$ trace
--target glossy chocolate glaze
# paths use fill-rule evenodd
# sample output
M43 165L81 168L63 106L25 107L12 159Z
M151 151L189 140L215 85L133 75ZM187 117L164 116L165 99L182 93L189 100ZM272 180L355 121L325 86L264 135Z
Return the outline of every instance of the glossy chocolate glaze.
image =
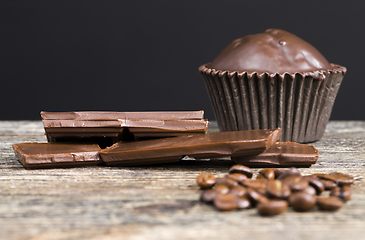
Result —
M265 167L308 167L313 164L315 164L318 159L318 150L311 145L305 144L301 144L293 142L277 142L264 152L258 155L246 156L233 157L232 160L239 164L246 165L246 166Z
M275 29L269 29L262 33L246 36L235 40L225 47L215 59L207 67L218 70L257 72L260 73L266 72L271 73L289 73L304 72L320 70L328 70L333 68L323 55L309 43L290 33L283 30Z
M66 143L21 143L19 144L14 144L13 147L15 153L19 160L24 166L26 168L39 168L62 167L87 166L92 165L96 165L102 162L99 156L100 147L96 144L88 144Z
M236 156L258 154L266 150L279 139L281 129L267 129L265 130L258 130L240 131L224 132L200 135L190 135L172 138L168 138L135 142L119 142L110 147L103 149L100 153L102 160L108 165L129 166L161 163L166 162L176 162L185 156L197 158L213 158L227 156Z

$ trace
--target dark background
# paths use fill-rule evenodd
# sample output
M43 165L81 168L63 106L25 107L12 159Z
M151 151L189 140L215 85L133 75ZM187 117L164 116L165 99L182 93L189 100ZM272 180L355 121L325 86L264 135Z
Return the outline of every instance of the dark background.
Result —
M364 61L365 51L364 45L365 1L204 1L149 1L76 1L8 1L0 2L0 120L23 119L40 119L39 114L40 110L53 111L92 110L132 111L173 110L205 110L207 119L213 120L214 116L202 79L198 72L199 66L210 61L231 41L242 36L261 32L268 28L280 28L293 33L314 45L329 61L347 67L348 71L341 86L332 114L331 120L365 120L364 104L365 100Z

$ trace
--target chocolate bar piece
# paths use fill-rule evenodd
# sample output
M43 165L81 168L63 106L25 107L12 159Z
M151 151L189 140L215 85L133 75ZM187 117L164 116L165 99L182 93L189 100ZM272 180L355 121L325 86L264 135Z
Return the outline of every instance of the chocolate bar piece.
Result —
M42 119L47 136L48 142L64 142L68 141L97 142L102 148L109 146L118 141L129 141L143 139L179 136L187 134L202 134L206 133L209 122L203 118L203 111L195 111L193 112L53 112L41 112Z
M18 159L23 165L24 167L29 169L42 168L71 167L78 166L85 166L96 165L102 162L99 155L100 147L96 144L60 143L22 143L18 144L14 144L13 147L15 153Z
M189 119L191 120L198 119L196 120L203 119L204 115L204 111L203 110L199 111L180 111L176 112L170 111L165 111L157 112L159 111L147 112L110 112L92 111L70 112L47 112L41 111L41 116L43 120L61 120L59 119L66 120L103 120L126 119L158 119L162 120L162 119L166 120L179 119Z
M169 120L147 119L116 119L118 120L102 121L97 121L93 120L87 121L82 120L78 121L72 120L43 120L44 127L50 132L61 128L64 129L72 129L83 128L82 132L94 132L96 128L129 128L131 132L177 132L177 133L181 132L190 133L199 132L201 133L206 131L208 125L208 121L203 119L197 120Z
M224 132L200 135L188 135L172 138L167 138L134 142L119 142L110 147L104 149L99 153L102 159L108 166L131 166L172 162L177 162L185 156L193 157L197 159L206 158L214 158L226 156L237 156L259 154L266 150L279 139L280 135L281 129L268 129L264 130L258 130L240 131Z
M301 144L293 142L277 142L264 152L257 155L245 156L236 156L232 157L232 160L239 164L252 167L308 167L317 162L318 158L318 150L311 145L305 144Z

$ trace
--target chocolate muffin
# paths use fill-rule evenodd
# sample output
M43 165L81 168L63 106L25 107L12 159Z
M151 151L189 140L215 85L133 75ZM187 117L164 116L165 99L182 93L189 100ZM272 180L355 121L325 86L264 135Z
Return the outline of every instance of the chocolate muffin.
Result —
M262 33L243 37L233 41L210 63L202 65L199 70L204 79L219 127L221 131L231 131L257 129L282 128L281 141L312 142L320 139L323 134L331 113L335 98L343 78L346 72L346 68L335 64L330 64L320 52L307 42L288 32L277 29L269 29Z

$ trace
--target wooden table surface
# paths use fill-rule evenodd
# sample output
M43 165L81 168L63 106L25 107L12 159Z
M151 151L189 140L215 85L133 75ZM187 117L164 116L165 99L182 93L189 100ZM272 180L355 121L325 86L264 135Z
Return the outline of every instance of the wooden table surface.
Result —
M45 142L46 139L41 121L1 121L0 129L0 239L125 239L238 239L365 239L365 121L334 121L330 122L322 139L312 144L320 151L318 163L309 168L301 169L302 173L306 174L338 171L353 175L356 180L352 187L353 193L352 198L340 211L329 213L316 210L305 213L299 213L289 210L284 214L274 217L262 217L257 214L256 209L228 212L219 212L212 207L198 201L201 192L195 183L196 176L202 172L210 172L218 176L223 176L232 164L229 160L193 161L189 160L178 163L141 167L92 167L39 170L25 170L16 159L11 146L15 143L26 142ZM218 131L214 124L209 128L209 132Z

